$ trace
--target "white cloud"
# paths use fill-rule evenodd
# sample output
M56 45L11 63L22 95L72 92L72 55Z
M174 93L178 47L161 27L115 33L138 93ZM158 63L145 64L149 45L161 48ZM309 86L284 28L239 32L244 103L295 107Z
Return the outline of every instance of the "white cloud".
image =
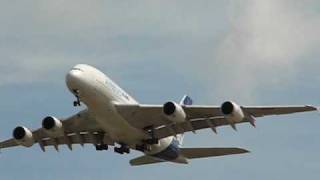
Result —
M175 69L179 73L185 73L187 78L195 78L209 85L205 88L214 92L214 100L218 96L221 100L232 97L242 101L251 102L255 100L256 92L261 88L278 85L292 79L305 57L316 52L319 43L320 17L318 13L312 9L318 1L269 0L265 1L248 0L223 2L219 1L138 1L132 2L108 1L66 0L48 1L38 0L33 3L16 1L2 1L0 5L0 63L0 84L21 82L20 77L23 76L25 82L45 81L54 81L52 74L59 74L63 75L68 68L77 63L87 63L108 69L116 67L121 70L129 63L151 63L155 61L159 61L169 68Z
M147 61L143 54L153 52L155 56L164 53L157 51L167 45L165 41L176 38L191 37L202 37L202 33L197 33L200 27L207 28L206 19L198 16L205 17L211 13L207 5L210 1L200 4L188 0L182 3L167 1L140 1L130 2L111 1L65 0L49 1L37 0L32 3L16 1L0 1L0 22L1 26L0 33L0 68L8 71L0 71L0 78L1 84L14 83L22 81L19 77L24 76L24 82L50 81L53 73L62 73L61 70L78 63L86 63L104 67L108 65L112 67L133 62Z
M213 54L211 59L204 63L200 68L205 69L201 77L208 77L207 82L211 81L212 86L222 98L232 97L244 101L251 102L255 101L256 93L267 86L273 86L285 85L286 82L292 80L297 75L296 72L299 68L303 68L303 61L306 61L305 56L315 52L320 44L320 37L317 35L320 30L320 15L311 13L310 7L314 5L315 1L308 1L305 3L301 3L288 0L272 0L264 1L246 0L244 1L230 2L229 21L229 32L227 32L219 43L218 48L213 49Z

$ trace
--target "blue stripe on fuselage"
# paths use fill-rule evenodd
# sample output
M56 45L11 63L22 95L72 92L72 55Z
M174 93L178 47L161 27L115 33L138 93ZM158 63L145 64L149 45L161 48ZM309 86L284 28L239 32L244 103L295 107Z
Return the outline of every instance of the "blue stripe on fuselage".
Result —
M156 154L152 155L153 156L159 158L163 160L172 161L178 158L179 156L180 150L179 145L179 141L175 138L173 138L173 139L169 146L164 150Z

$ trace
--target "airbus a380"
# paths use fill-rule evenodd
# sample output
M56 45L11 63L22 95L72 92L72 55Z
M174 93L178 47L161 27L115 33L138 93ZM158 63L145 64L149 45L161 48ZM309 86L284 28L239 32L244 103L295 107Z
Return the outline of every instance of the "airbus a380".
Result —
M141 151L144 155L130 161L130 164L134 166L164 162L170 162L187 164L189 159L219 156L248 153L249 151L239 148L182 148L183 134L187 132L195 132L201 129L211 128L214 133L217 133L217 128L223 126L230 126L236 130L236 124L243 123L248 123L254 126L257 117L295 113L300 112L314 111L318 108L311 106L260 106L256 107L240 106L231 101L224 102L221 106L209 106L193 105L193 101L190 97L184 96L180 103L171 101L161 105L154 105L140 104L104 74L95 68L88 65L80 64L71 69L66 76L66 83L69 89L76 98L73 105L79 107L82 103L86 105L86 109L68 118L61 119L51 116L44 118L42 122L42 127L36 130L32 131L25 127L19 126L14 129L12 134L13 138L0 143L0 149L18 146L30 147L37 143L45 153L47 146L52 146L58 151L60 145L66 145L71 151L74 144L93 144L97 151L107 150L109 146L114 146L114 152L121 154L129 154L131 149Z

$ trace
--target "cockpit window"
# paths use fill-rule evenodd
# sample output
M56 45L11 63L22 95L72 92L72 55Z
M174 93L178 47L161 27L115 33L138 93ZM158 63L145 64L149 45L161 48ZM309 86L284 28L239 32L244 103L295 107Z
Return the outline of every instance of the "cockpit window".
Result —
M78 68L72 68L72 70L78 70L84 72L82 69Z

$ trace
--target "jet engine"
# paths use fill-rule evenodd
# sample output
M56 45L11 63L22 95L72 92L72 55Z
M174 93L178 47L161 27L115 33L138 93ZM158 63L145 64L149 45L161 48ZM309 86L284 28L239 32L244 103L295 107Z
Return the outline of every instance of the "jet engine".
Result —
M31 147L34 143L35 142L33 136L32 132L28 129L24 127L20 126L18 127L16 127L13 131L13 137L18 144L26 147Z
M227 120L232 123L238 123L242 121L245 117L244 113L241 108L240 106L233 102L229 101L225 102L224 102L221 107L221 111Z
M52 137L56 137L63 136L64 134L63 125L61 121L54 117L50 116L49 116L45 118L44 118L42 122L42 127L48 135Z
M171 121L176 123L180 123L185 122L186 118L186 114L183 108L178 104L174 102L168 102L164 104L163 108L163 112L167 118Z

